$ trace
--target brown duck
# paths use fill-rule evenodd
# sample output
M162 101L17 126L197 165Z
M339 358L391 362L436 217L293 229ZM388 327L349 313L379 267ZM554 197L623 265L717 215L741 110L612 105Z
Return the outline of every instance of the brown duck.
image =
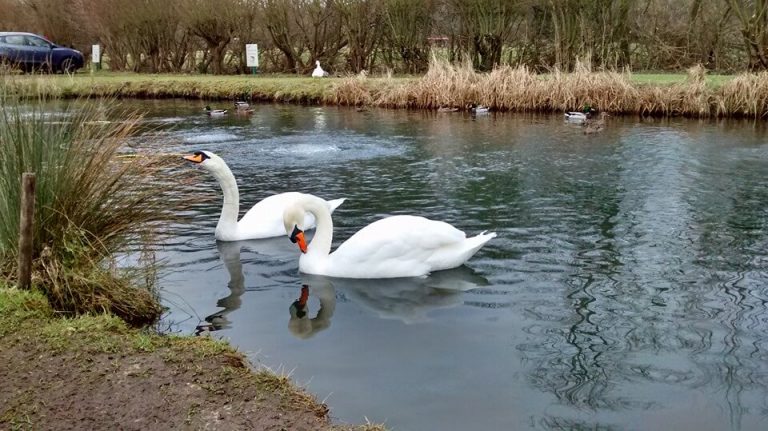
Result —
M597 133L601 131L605 128L606 122L606 117L610 116L605 112L601 112L598 119L588 119L583 123L584 129L584 134L590 134Z

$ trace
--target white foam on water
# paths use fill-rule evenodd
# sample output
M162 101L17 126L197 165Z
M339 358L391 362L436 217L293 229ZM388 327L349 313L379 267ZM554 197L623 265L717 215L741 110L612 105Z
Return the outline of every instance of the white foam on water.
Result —
M194 144L203 144L210 143L225 142L238 140L241 138L236 135L228 133L208 133L204 134L198 134L190 136L185 136L183 139L185 143Z

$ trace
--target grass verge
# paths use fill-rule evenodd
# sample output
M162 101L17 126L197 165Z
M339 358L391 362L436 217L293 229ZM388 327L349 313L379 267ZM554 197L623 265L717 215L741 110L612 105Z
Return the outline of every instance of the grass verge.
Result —
M0 395L0 429L242 429L337 429L384 430L378 425L335 426L330 423L328 408L306 392L294 386L287 377L264 370L253 371L244 356L224 342L204 337L186 337L164 336L128 327L121 319L108 314L79 316L72 318L58 317L42 293L0 286L0 378L4 389Z

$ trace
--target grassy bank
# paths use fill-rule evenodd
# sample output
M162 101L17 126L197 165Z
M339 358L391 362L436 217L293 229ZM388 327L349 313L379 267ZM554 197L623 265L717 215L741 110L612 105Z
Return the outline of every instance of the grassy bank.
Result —
M4 389L0 395L0 429L290 429L294 430L343 429L380 430L379 426L344 427L331 425L326 406L304 391L292 385L289 378L264 370L253 371L244 356L223 342L204 337L186 337L164 336L127 327L123 321L111 315L85 315L74 318L59 318L41 293L12 289L0 285L0 378Z
M216 100L242 99L256 101L315 104L363 105L393 108L436 109L443 107L456 107L463 109L470 103L485 104L498 111L537 112L559 112L579 109L586 105L617 114L631 114L659 116L718 117L740 117L763 118L768 116L768 73L706 76L703 69L694 68L687 74L639 74L608 72L593 72L582 67L571 73L536 74L523 67L517 68L502 67L485 74L476 73L469 66L457 66L434 60L426 75L418 77L373 77L357 76L321 79L290 76L219 76L201 75L79 74L75 76L18 76L6 84L15 92L27 94L43 93L66 97L83 96L107 96L149 98L177 97Z

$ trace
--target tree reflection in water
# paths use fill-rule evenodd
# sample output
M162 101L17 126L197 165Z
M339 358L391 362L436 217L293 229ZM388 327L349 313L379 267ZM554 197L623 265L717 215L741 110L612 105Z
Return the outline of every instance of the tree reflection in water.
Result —
M768 248L764 238L766 193L755 197L755 184L741 184L739 178L717 179L718 184L702 184L682 165L692 158L667 142L651 155L638 146L626 149L620 158L626 162L604 179L585 186L574 175L573 184L560 184L558 188L572 199L573 208L560 209L560 222L574 224L562 229L581 232L557 251L567 250L570 259L555 285L567 285L566 293L548 292L524 308L534 322L525 328L529 341L517 346L532 367L528 378L535 387L553 394L565 408L540 418L541 426L554 429L611 428L606 424L586 424L572 417L573 409L594 412L619 412L623 410L663 410L677 393L721 391L732 429L741 429L745 413L768 415L765 394L768 378L764 372L768 357L765 327L768 299L766 261L754 258ZM689 189L728 189L728 195L712 194L689 200ZM696 165L700 170L714 168Z

